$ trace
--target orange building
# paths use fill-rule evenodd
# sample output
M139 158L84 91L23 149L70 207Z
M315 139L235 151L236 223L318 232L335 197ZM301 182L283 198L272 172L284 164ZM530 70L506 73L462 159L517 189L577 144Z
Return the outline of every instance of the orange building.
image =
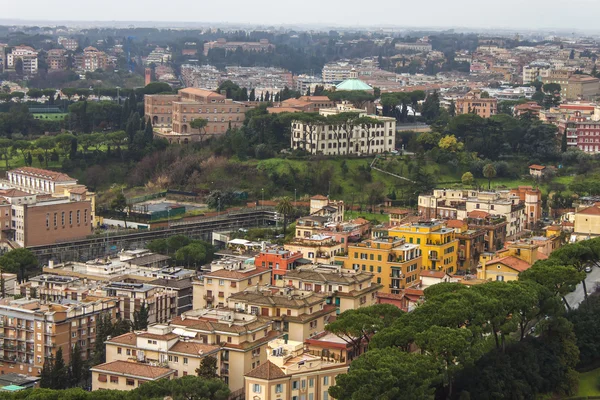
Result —
M468 93L462 98L456 100L456 110L457 114L466 114L471 113L476 114L483 118L487 118L497 114L497 99L493 98L482 98L482 92L478 88Z
M255 267L269 268L272 272L272 284L276 285L278 280L282 280L287 271L295 269L298 265L298 261L302 258L302 253L297 251L295 252L283 249L270 249L262 251L255 258Z

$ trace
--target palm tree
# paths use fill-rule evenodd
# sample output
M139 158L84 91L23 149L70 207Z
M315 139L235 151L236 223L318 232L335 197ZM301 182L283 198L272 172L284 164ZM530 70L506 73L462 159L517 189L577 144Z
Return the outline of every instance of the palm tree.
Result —
M484 177L488 179L488 190L492 189L491 188L491 179L495 177L496 175L496 171L492 163L489 164L486 164L483 169L483 173Z
M281 198L276 208L277 212L283 215L284 219L283 226L283 233L285 236L286 232L287 224L287 219L288 215L292 214L294 210L294 207L289 197L285 196L285 197Z

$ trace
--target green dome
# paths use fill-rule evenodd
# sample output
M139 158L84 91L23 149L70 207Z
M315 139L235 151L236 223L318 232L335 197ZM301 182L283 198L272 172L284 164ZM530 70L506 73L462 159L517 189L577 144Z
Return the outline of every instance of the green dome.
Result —
M372 91L373 89L372 87L360 80L355 78L351 78L344 81L337 85L336 86L336 90L351 91L359 90L362 91Z

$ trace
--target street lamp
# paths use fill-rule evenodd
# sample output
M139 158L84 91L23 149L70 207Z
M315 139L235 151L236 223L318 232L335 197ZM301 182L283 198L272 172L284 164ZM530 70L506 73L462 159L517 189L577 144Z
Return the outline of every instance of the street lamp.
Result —
M264 206L264 188L261 188L262 196L262 202L261 206L265 207Z

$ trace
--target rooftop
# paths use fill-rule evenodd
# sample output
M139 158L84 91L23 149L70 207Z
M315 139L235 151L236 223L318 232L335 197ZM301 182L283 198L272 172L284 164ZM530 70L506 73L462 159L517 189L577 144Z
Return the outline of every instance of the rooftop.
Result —
M171 369L133 362L123 361L114 361L94 366L91 370L95 372L103 373L121 374L127 376L132 376L150 379L159 379L174 374L175 371Z

